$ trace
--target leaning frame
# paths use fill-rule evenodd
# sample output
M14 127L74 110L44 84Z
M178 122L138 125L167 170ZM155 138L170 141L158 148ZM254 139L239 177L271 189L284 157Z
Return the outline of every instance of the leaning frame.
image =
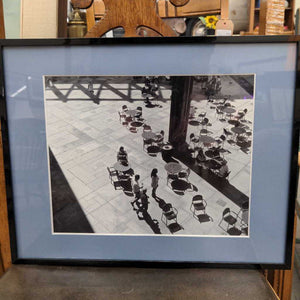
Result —
M94 261L80 260L38 259L21 259L18 257L15 227L14 211L13 206L13 192L11 180L10 156L10 152L8 140L8 134L9 130L7 124L6 96L3 92L1 99L1 123L3 132L4 148L4 156L6 168L5 172L6 178L6 187L8 192L9 218L10 224L11 242L13 258L13 262L27 262L31 263L35 262L46 263L67 263L84 264L99 263L105 264L105 262L100 260ZM297 171L298 134L299 110L299 82L299 71L296 67L296 88L294 106L294 116L293 133L292 152L290 172L290 195L288 209L289 220L286 232L285 264L267 264L268 268L272 267L279 268L289 267L291 262L290 260L292 249L293 215L294 207L294 201L296 193ZM48 46L72 44L73 45L92 45L96 44L103 45L123 44L123 45L135 43L138 44L154 44L163 42L160 39L136 39L98 40L92 39L90 40L66 40L20 41L3 41L1 44L1 62L3 71L3 48L7 47L38 46ZM182 39L182 43L196 43L200 41L206 44L216 43L215 44L237 43L278 42L290 42L295 43L291 39L279 37L273 37L268 39L264 39L249 37L237 38L198 39ZM180 40L171 38L163 41L166 43L178 44ZM1 74L1 86L5 90L5 70ZM194 262L186 265L196 265L201 262ZM115 264L126 264L126 262L115 262ZM299 46L297 42L297 56L299 53ZM143 263L146 265L149 263L145 262L137 262L137 264ZM173 262L174 267L179 264L175 262ZM132 262L127 263L132 265ZM165 263L159 262L163 265Z

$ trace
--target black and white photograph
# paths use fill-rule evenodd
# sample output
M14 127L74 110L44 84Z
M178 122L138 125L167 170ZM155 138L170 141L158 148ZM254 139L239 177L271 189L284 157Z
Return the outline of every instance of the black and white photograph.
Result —
M211 236L250 237L251 187L251 174L255 94L255 74L202 74L182 76L68 76L44 75L44 90L49 167L50 202L53 234L141 235Z

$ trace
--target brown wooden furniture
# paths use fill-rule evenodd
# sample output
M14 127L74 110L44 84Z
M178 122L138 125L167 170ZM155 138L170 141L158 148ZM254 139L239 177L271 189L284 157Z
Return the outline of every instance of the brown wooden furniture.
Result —
M184 18L191 18L196 20L198 16L213 15L221 15L221 20L226 23L231 22L228 20L229 12L229 0L212 0L208 1L190 0L159 0L155 2L155 19L158 15L165 20L167 24L178 31L178 33L182 33L185 31L184 24ZM87 25L88 30L95 26L96 22L103 19L105 15L107 19L107 7L104 0L91 0L89 1L84 1L86 6L91 1L93 2L86 11ZM160 35L154 32L148 30L146 35L151 36ZM83 5L78 4L81 0L77 0L77 7L83 8ZM116 5L118 5L116 0L112 0L110 1ZM154 8L152 7L150 12L154 12ZM140 31L137 35L141 36ZM160 34L165 36L167 34Z
M3 153L3 147L1 131L1 122L0 125L0 246L1 244L0 251L0 255L2 258L2 263L5 271L9 268L11 264L11 253L10 244L9 229L8 220L7 201L5 185L5 181Z
M214 0L206 1L192 0L188 1L185 5L181 6L177 6L173 5L170 1L164 0L159 0L157 3L157 9L159 16L163 18L174 17L188 17L204 15L217 14L221 14L221 0Z
M291 299L292 289L293 275L294 261L296 233L297 220L297 216L295 212L294 225L294 232L293 245L292 262L292 266L290 270L265 270L264 273L266 278L278 296L280 300L289 300Z
M3 4L2 0L0 0L0 38L5 38L5 30L4 19Z
M156 0L125 0L121 1L111 0L103 0L105 11L102 19L97 24L95 21L94 9L92 1L84 0L81 1L77 0L72 0L73 7L83 8L87 8L87 17L88 31L85 37L100 37L109 31L116 28L121 27L123 28L125 32L124 36L127 37L139 36L138 31L140 27L145 27L156 32L162 36L176 36L176 33L165 23L162 20L156 13Z
M67 37L67 14L68 0L58 0L57 19L58 19L57 30L57 37L59 38L63 38Z
M2 138L1 123L0 119L0 277L2 272L10 267L11 263L10 241L9 234L8 221L7 206L7 202L5 186L4 162L3 159L3 147ZM5 38L4 16L3 9L3 4L2 0L0 0L0 38Z
M183 0L175 0L171 1L165 0L159 0L154 4L156 5L155 10L158 15L162 18L186 17L190 17L202 15L217 14L221 14L223 9L224 2L228 11L228 0L212 0L208 1L190 0L189 1ZM103 0L94 0L92 5L87 10L87 18L88 28L89 30L96 21L104 17L105 12L105 6Z
M247 34L258 34L263 35L265 33L261 32L259 33L257 29L256 28L257 26L262 27L264 26L265 19L264 12L261 12L264 6L264 4L266 0L260 0L260 6L258 7L255 6L256 1L254 0L250 0L249 17L249 28ZM288 29L283 32L283 34L293 34L294 30L294 18L295 0L289 0L289 7L285 8L285 20L284 24Z

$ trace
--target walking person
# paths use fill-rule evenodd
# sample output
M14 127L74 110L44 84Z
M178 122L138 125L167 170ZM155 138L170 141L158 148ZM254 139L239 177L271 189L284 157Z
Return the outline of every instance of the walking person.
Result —
M147 189L143 189L140 194L140 199L136 203L138 207L138 210L136 212L139 219L140 220L144 220L144 217L147 213L148 207L149 201L148 203L148 198L149 198L146 193L147 193Z
M148 208L148 203L149 205L148 199L149 197L147 195L147 189L143 189L140 195L140 198L141 202L139 206L140 210L140 211L145 212L147 212Z
M94 95L93 84L93 82L91 81L89 81L88 86L88 92L92 95Z
M132 207L133 205L134 210L136 210L134 206L140 198L141 196L141 189L143 188L143 184L141 184L139 183L140 175L136 174L134 180L133 188L133 192L135 196L135 200L131 202Z
M122 145L119 149L118 153L117 154L117 159L120 163L125 164L127 163L128 165L128 155L123 146Z
M152 197L155 198L156 198L156 191L158 187L158 183L159 179L158 174L157 176L158 170L155 168L154 168L151 173L151 181L152 193Z

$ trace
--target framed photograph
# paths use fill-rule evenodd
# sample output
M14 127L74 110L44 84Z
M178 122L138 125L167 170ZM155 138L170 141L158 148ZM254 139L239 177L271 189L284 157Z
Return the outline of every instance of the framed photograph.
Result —
M299 49L297 41L286 37L223 37L211 39L207 38L179 38L39 40L13 40L1 41L1 89L1 123L3 131L11 238L14 262L73 263L167 263L192 265L201 263L251 265L265 264L269 267L289 267L292 243L293 221L297 179L299 100L296 96L299 83L297 63Z

